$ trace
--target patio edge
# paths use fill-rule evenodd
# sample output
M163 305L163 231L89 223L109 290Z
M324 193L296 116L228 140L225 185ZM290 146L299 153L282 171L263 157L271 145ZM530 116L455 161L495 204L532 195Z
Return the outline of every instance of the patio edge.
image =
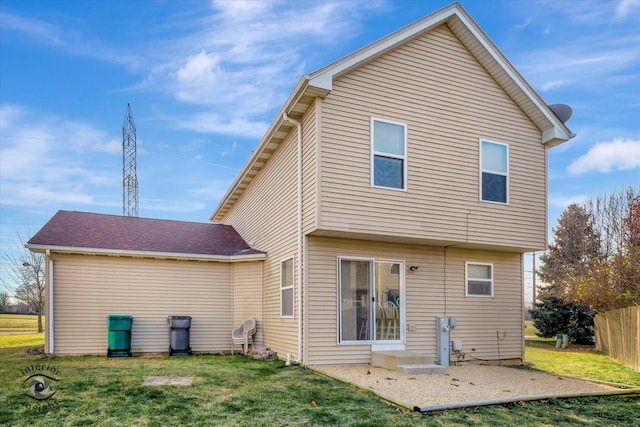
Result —
M376 391L372 389L363 387L361 385L351 382L339 377L333 375L314 367L308 367L306 368L317 374L340 382L354 387L360 390L365 391L371 393L377 397L395 406L400 407L406 409L410 411L415 411L415 407L413 407L409 404L402 402L396 400L390 397Z
M630 395L640 395L640 388L617 390L598 392L572 393L562 394L549 394L533 395L517 397L511 397L496 399L471 402L466 402L426 406L414 406L413 411L423 413L479 406L488 406L512 403L523 401L531 401L551 399L559 399L580 397L597 396Z

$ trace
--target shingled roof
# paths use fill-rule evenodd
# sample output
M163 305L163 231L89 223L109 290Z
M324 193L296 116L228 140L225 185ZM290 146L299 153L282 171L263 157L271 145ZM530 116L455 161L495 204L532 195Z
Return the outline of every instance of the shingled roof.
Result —
M218 224L189 222L67 211L58 211L44 227L27 242L27 247L34 251L53 250L59 252L70 252L180 258L235 260L263 258L266 253L251 248L231 226Z

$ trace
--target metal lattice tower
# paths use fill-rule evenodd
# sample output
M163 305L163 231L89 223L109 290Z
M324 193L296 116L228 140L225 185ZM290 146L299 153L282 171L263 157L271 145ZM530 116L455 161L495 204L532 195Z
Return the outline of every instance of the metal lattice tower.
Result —
M136 130L131 111L130 104L127 104L127 108L122 131L123 137L123 215L126 216L138 217L139 205L137 170L137 162L136 157L137 151Z

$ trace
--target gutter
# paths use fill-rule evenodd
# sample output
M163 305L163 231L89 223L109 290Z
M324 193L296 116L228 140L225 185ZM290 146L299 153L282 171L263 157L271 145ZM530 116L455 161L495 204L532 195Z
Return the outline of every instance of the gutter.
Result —
M300 121L290 118L285 111L282 115L283 121L296 125L297 129L297 230L298 274L298 358L295 362L299 364L303 361L302 350L302 294L303 272L302 268L303 258L302 253L303 249L302 234L302 125Z
M55 265L51 256L51 252L48 248L45 253L46 258L45 258L48 263L47 274L48 272L48 280L47 280L49 287L48 297L49 301L49 305L47 313L48 320L47 333L49 340L48 353L53 355L54 353L54 307L54 274L53 270Z
M220 255L190 254L166 252L143 251L97 248L90 248L28 244L25 246L30 250L36 252L45 252L49 254L52 252L60 253L90 255L121 256L139 258L170 259L181 260L207 261L220 262L237 262L261 260L266 259L267 253L262 253L242 255Z

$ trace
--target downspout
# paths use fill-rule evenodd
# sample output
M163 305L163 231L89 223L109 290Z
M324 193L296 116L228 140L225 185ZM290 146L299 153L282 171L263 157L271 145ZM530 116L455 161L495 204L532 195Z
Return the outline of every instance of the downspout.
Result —
M47 268L48 276L48 286L49 290L48 294L49 304L49 308L47 312L48 322L47 328L49 339L49 354L54 354L54 286L54 282L53 265L53 261L50 250L48 248L45 253L48 264Z
M297 229L298 275L298 357L295 362L299 364L303 362L302 349L303 324L302 319L302 312L303 306L302 302L303 282L303 271L302 267L303 259L302 253L303 249L302 234L302 125L300 121L290 118L285 111L282 117L285 122L296 125L297 129Z

